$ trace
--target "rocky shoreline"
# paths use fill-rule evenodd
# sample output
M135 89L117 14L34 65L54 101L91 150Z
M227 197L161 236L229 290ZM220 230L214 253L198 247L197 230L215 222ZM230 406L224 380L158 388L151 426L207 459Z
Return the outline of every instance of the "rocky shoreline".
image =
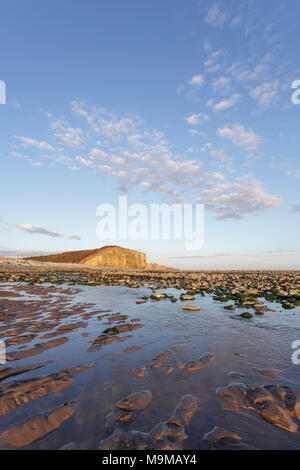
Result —
M246 413L272 427L297 438L300 418L300 390L283 375L285 371L274 367L261 367L257 361L251 363L242 351L235 351L228 345L231 357L227 375L229 383L224 382L222 367L224 350L203 348L203 338L193 349L182 347L197 324L201 335L207 301L224 313L223 319L238 319L241 330L246 335L248 325L260 325L265 316L271 317L278 311L289 315L299 311L300 299L300 273L296 271L199 272L105 269L22 260L5 260L0 261L0 333L7 346L6 365L0 366L0 414L5 420L0 428L0 448L37 448L59 432L54 448L69 449L97 448L102 450L139 449L179 450L188 448L190 426L200 426L201 432L197 439L203 448L224 449L246 449L255 448L234 421L207 419L215 426L205 427L198 421L206 409L207 401L227 414ZM94 441L81 438L71 431L72 440L64 444L65 429L75 429L81 419L94 436L94 431L90 420L85 421L87 399L78 393L69 396L80 378L102 373L103 358L107 358L107 367L127 368L124 376L130 385L123 390L118 371L111 386L117 390L115 401L98 391L93 399L104 408ZM156 353L150 356L142 351L147 344L156 344L158 334L152 328L159 312L163 319L165 310L188 326L179 341L177 329L168 349L156 348ZM116 311L111 287L116 287L119 297L126 291L130 297L129 311ZM72 347L74 340L84 349L77 362L62 366L65 350L75 357ZM98 306L96 293L108 288L112 296L105 308ZM172 412L168 405L168 395L173 396L178 387L178 393L172 402ZM164 419L153 419L158 410L163 410ZM33 406L33 412L22 414L29 406ZM135 362L126 361L125 358L135 357ZM255 332L249 338L256 342ZM84 292L88 301L79 296ZM94 295L90 302L89 291ZM193 327L188 327L191 318Z

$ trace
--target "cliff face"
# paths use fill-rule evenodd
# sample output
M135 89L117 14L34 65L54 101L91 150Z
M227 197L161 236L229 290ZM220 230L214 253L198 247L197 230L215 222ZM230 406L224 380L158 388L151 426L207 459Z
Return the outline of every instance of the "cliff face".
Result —
M134 269L163 270L169 269L155 264L150 264L146 263L146 254L137 251L119 247L120 246L107 246L98 249L69 252L58 254L27 258L33 260L43 262L68 263L82 264L86 266L97 267L127 268Z
M129 268L142 269L146 268L146 254L135 251L114 246L112 247L105 247L97 252L86 258L79 263L88 266L118 267L121 268Z

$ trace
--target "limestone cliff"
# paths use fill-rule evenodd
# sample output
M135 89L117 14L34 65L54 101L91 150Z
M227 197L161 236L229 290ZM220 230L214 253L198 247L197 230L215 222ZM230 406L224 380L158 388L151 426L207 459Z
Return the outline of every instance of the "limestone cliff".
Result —
M58 254L34 257L28 258L35 261L48 262L82 264L82 265L94 267L123 268L137 269L154 270L166 270L169 268L155 264L146 263L146 257L145 253L116 246L106 246L98 249L67 252Z
M79 263L89 266L115 267L124 268L131 268L142 269L146 268L146 254L132 250L127 249L116 246L109 246L101 249L96 253L92 254Z

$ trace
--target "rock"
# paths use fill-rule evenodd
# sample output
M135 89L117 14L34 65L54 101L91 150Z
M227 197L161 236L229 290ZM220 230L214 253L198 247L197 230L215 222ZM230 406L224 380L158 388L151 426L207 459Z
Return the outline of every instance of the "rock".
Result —
M150 391L146 390L139 392L135 392L131 394L127 397L123 399L118 403L115 406L123 410L130 411L140 411L145 409L148 405L152 399L152 395Z
M152 399L152 394L148 391L143 391L141 392L135 392L130 395L119 402L115 405L115 409L111 412L105 417L105 429L107 434L111 434L115 429L117 425L121 426L126 425L134 421L137 416L139 412L143 411L148 405Z
M66 388L67 387L72 384L72 377L82 370L89 368L89 366L82 365L72 369L65 369L42 378L32 378L28 380L8 382L0 386L0 417L14 410L23 404L48 395L50 392L55 393Z
M88 350L88 352L92 352L97 351L103 346L109 344L118 339L118 335L112 336L106 334L102 334L104 335L101 335L94 340L91 346Z
M0 381L4 380L7 378L25 373L45 366L46 365L47 365L52 361L47 361L45 362L27 366L17 367L9 367L1 368L0 371Z
M237 434L222 427L215 426L213 430L203 436L202 440L210 444L214 445L220 443L220 441L225 441L230 443L234 443L243 439Z
M179 403L176 407L171 417L168 419L167 424L174 424L182 428L186 427L195 413L198 409L198 403L196 399L191 395L186 395L182 397Z
M156 300L161 300L167 298L166 294L157 293L153 293L150 297L151 299Z
M200 307L192 306L184 306L183 305L182 310L191 311L199 311L200 309Z
M297 432L297 425L293 421L288 411L284 409L276 403L268 402L264 402L260 404L256 407L257 413L261 416L267 421L274 425L283 429L290 432Z
M253 315L249 312L244 312L238 316L240 316L240 317L245 319L249 319L253 318Z
M198 402L192 395L184 395L176 407L171 417L166 421L158 424L148 433L136 431L132 431L126 432L120 429L116 429L113 434L99 443L99 450L120 450L124 449L145 450L178 450L182 449L182 441L186 439L185 427L188 425L192 417L198 409Z
M195 300L195 297L191 295L186 294L182 294L180 297L180 300L183 301L191 301Z
M205 353L200 357L199 362L193 362L191 361L186 364L184 368L191 371L205 369L203 368L208 368L214 361L214 357L213 355L209 353Z
M289 387L276 385L267 385L263 386L259 385L247 386L243 384L231 384L223 389L217 389L217 396L223 409L231 411L237 411L244 408L254 411L264 419L275 426L290 432L297 432L297 425L292 419L293 417L297 418L299 411L299 404L300 392L291 390Z
M23 447L32 443L60 427L64 421L70 418L73 414L74 410L70 405L66 405L59 408L48 411L46 414L36 416L19 425L9 428L0 434L0 441L6 445L18 448Z
M108 319L109 322L117 322L122 321L128 319L128 315L123 315L117 314L115 315L109 316Z
M138 367L134 369L133 369L132 373L137 377L144 377L146 371L146 367L144 366L140 366L142 367Z
M231 384L226 387L217 389L217 397L220 402L221 406L223 410L234 411L239 410L243 408L253 409L253 407L249 401L246 396L246 392L247 388L244 384Z
M47 350L61 345L68 341L68 338L64 337L42 343L39 343L28 349L20 351L16 351L9 353L6 354L6 360L8 361L12 361L21 359L39 354Z

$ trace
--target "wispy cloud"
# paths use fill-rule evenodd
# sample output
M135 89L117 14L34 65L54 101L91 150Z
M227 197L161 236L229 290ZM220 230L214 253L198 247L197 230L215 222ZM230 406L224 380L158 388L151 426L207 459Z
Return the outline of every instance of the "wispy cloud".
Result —
M210 99L207 103L208 106L212 106L214 111L222 111L232 107L240 100L241 96L240 94L233 94L233 95L216 103L213 99Z
M19 140L24 147L34 147L40 150L50 151L54 151L54 147L52 145L45 141L39 141L35 139L23 136L15 136L16 139Z
M251 129L245 130L244 126L240 124L236 123L229 127L219 128L217 132L218 136L222 138L226 138L232 141L234 145L245 149L250 151L252 150L256 150L258 146L262 141L262 137L254 133Z
M22 231L34 234L40 234L47 235L53 237L61 237L64 236L55 231L52 231L45 228L44 227L30 224L25 224L21 225L17 224L15 226Z
M277 80L273 80L264 83L250 90L250 96L256 100L257 100L259 104L263 107L269 107L275 98L279 90L279 81Z
M221 2L214 2L210 7L204 19L205 23L213 26L221 29L228 18L228 14L221 10L220 3Z
M51 122L51 127L54 131L54 136L62 143L72 148L84 148L85 140L82 129L78 128L74 128L69 125L65 121L61 120L55 120Z
M84 154L66 155L66 150L63 146L54 157L56 162L64 165L68 168L77 170L84 166L101 175L107 175L106 186L120 192L156 193L160 195L165 202L183 202L192 196L208 203L207 208L212 210L217 218L240 218L250 213L249 202L252 196L252 207L256 214L275 207L275 196L259 190L261 183L255 180L259 202L255 204L254 195L250 191L250 184L248 178L248 192L245 196L242 190L243 175L233 182L226 182L226 176L221 172L211 167L214 163L232 174L232 159L222 150L214 149L212 143L204 145L197 151L190 148L185 152L178 153L173 150L164 133L159 130L149 128L139 115L131 114L118 115L103 108L88 107L81 101L72 101L72 108L74 115L81 120L80 126L68 124L68 128L81 129L80 136L84 136L85 141ZM256 149L262 138L250 130L246 130L240 123L218 129L218 137L229 139L236 145L250 151ZM225 216L220 216L224 211L224 202L236 186L242 201L249 201L238 205L231 212L226 205ZM208 115L201 113L189 114L185 119L190 126L196 126L202 121L208 121ZM25 229L28 233L41 233L56 237L64 235L43 228L26 224ZM209 151L214 160L202 161L198 155ZM201 136L200 130L191 128L189 134ZM55 134L60 126L52 126ZM215 197L212 188L218 192L219 197ZM58 122L55 118L51 117L52 122ZM260 199L263 195L265 203ZM78 236L71 236L73 240Z
M68 238L72 240L79 240L77 241L81 240L81 237L77 235L71 235L66 238Z
M198 74L196 75L195 75L190 79L188 83L193 86L197 87L201 87L203 86L205 82L205 78L203 74Z
M207 114L201 113L197 113L199 114L193 114L185 118L185 119L188 123L188 124L192 125L196 125L200 123L202 121L207 121L209 120L209 116Z
M300 177L300 170L296 169L298 170L286 170L286 175L290 176L294 178L299 179Z
M48 236L55 238L61 237L65 237L65 235L55 231L47 229L43 227L38 225L26 224L15 224L15 227L22 231L26 233L35 234L45 235ZM73 234L74 235L67 236L66 238L73 240L81 240L81 237Z

